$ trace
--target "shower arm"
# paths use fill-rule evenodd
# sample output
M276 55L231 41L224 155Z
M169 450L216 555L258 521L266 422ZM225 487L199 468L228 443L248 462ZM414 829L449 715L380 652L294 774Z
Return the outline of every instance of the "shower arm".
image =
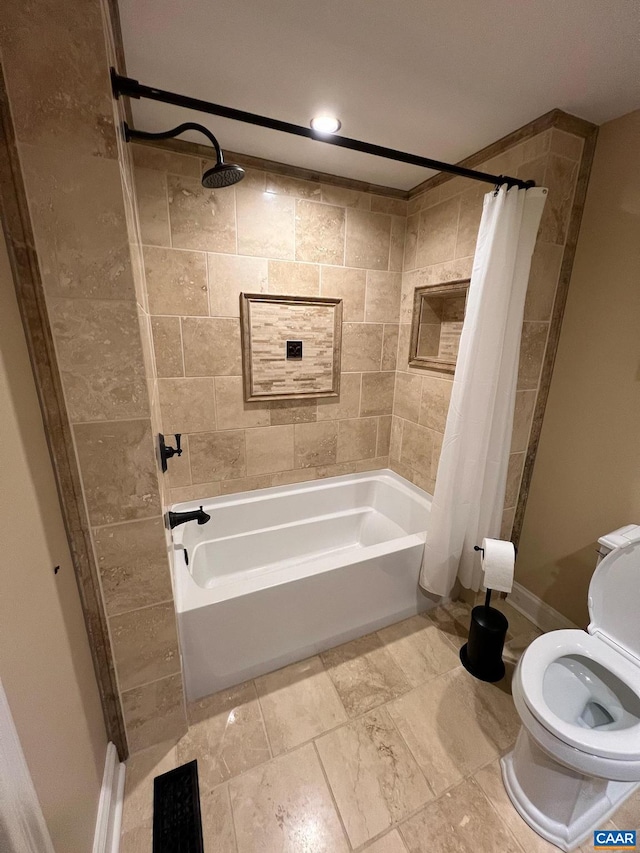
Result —
M112 91L115 97L125 96L131 98L153 100L302 137L367 154L401 162L484 182L497 186L505 184L510 188L515 186L521 189L527 189L536 186L533 180L526 181L515 177L487 173L366 142L341 136L323 134L310 128L194 98L147 86L132 78L120 75L112 67L111 72ZM143 133L129 128L129 133L144 138L154 137L158 139L160 135ZM198 129L202 130L201 126L195 125Z
M224 163L222 151L216 137L205 127L199 124L191 122L184 123L170 130L162 132L149 132L137 130L129 126L127 122L123 122L125 140L128 142L134 139L141 139L152 140L173 138L189 130L193 130L201 133L207 137L214 147L218 164Z

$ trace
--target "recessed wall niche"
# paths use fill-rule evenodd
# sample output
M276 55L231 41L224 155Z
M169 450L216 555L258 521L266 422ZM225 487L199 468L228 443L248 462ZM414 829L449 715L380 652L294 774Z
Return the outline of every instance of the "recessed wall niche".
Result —
M342 310L342 300L335 298L285 296L240 293L240 302L244 389L244 401L316 398L339 395Z
M469 278L451 282L419 287L415 289L409 364L413 367L438 370L453 373L455 369L464 318L469 282Z

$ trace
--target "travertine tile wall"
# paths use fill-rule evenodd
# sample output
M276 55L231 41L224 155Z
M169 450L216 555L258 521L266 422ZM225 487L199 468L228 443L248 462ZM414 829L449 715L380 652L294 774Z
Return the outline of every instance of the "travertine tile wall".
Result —
M132 750L181 733L186 726L178 644L150 414L148 372L145 368L135 284L135 255L125 202L132 193L114 123L103 15L98 1L54 0L32 4L5 3L0 29L0 47L47 304L92 537L92 547L99 570L129 746Z
M408 361L413 293L415 286L470 277L484 195L489 187L465 179L453 178L409 201L403 276L398 358L390 447L390 467L428 491L433 492L451 392L452 377L435 371L409 368ZM548 187L549 193L535 248L527 294L522 337L515 419L512 438L502 536L508 537L511 532L546 347L555 294L561 267L583 144L582 138L553 128L518 144L475 168L498 174L512 174Z
M183 433L184 454L169 463L170 500L181 501L387 466L395 374L407 202L251 169L237 187L212 192L201 187L200 178L206 163L197 158L147 146L133 145L136 185L163 431L167 434ZM344 299L341 397L298 402L243 403L239 316L239 292L335 296Z

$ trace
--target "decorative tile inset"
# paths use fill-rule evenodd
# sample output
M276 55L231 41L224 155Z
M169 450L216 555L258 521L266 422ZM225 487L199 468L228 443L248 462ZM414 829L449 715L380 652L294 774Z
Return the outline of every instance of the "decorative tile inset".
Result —
M242 298L241 313L245 391L245 400L298 398L320 396L336 396L340 367L340 347L342 306L339 301L320 297L266 296L246 294Z

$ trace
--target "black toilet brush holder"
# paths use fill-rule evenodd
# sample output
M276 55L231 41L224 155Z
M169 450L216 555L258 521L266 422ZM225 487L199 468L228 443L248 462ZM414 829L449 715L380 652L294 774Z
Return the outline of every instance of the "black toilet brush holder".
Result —
M486 589L485 605L478 605L472 609L468 641L460 650L460 660L467 671L479 680L493 683L501 680L505 675L505 667L502 656L508 625L508 621L502 612L490 605L492 589ZM474 550L481 550L477 545Z

